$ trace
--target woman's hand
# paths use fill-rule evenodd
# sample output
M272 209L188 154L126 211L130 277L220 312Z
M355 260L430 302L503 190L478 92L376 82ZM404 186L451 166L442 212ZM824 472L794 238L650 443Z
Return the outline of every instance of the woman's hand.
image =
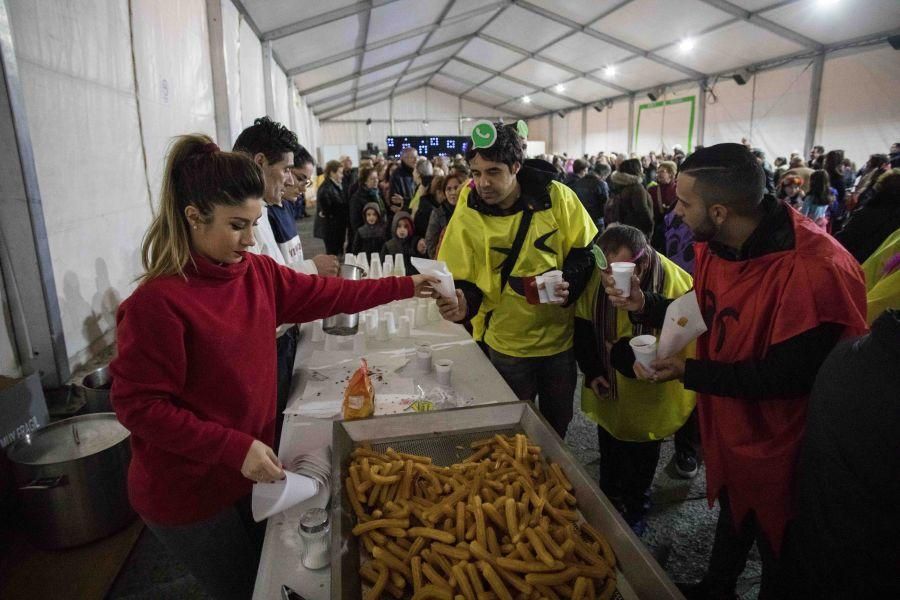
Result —
M636 377L641 380L647 380L659 383L674 380L683 380L685 369L685 360L676 356L663 359L657 359L651 362L652 370L646 368L635 360L633 367Z
M602 284L606 293L609 297L610 301L615 307L624 309L631 312L636 312L642 310L644 305L645 300L644 295L640 287L640 280L636 275L632 275L631 282L631 291L630 296L624 297L621 290L616 287L615 281L611 273L603 272L602 277Z
M456 298L446 298L442 296L435 290L432 296L436 299L436 304L443 319L454 322L463 321L467 314L467 303L464 295L462 291L458 289L455 290Z
M252 443L241 468L241 472L243 476L255 482L270 483L284 478L285 476L282 465L272 449L257 439L252 442Z
M435 277L428 275L423 275L420 274L411 276L415 286L415 291L414 296L424 298L432 297L433 293L433 285L438 283L440 280Z

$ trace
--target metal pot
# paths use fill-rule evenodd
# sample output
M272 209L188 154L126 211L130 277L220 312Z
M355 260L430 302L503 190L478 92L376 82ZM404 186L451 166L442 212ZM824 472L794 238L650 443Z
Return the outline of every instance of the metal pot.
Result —
M127 497L127 472L131 454L129 442L130 433L117 421L113 412L79 416L59 421L37 431L7 447L7 455L12 463L17 489L17 502L34 544L42 548L55 549L80 545L103 538L121 529L136 517Z
M355 335L358 330L358 314L346 314L342 313L326 318L323 323L323 329L325 333L335 335L346 336ZM356 280L361 280L365 277L365 273L361 267L355 265L343 264L341 267L341 277L345 279Z
M110 391L113 379L108 366L104 366L91 372L82 379L82 383L83 395L86 402L86 407L85 412L90 413L103 413L113 411L110 400Z

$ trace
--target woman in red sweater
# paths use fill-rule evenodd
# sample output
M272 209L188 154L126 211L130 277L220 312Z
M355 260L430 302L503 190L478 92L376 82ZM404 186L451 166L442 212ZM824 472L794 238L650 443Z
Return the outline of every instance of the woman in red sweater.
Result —
M170 552L181 560L215 598L248 598L252 592L265 525L252 523L248 501L252 484L283 478L282 466L273 451L276 385L274 331L278 324L305 322L338 313L354 313L391 301L409 298L426 285L428 278L420 276L363 281L308 276L277 265L272 259L245 251L254 244L253 226L260 216L264 185L263 174L254 162L241 154L223 152L205 135L180 136L169 151L163 183L160 208L142 244L142 261L145 272L133 294L121 305L117 317L117 356L113 362L113 406L121 423L131 431L132 458L129 473L129 494L133 507Z

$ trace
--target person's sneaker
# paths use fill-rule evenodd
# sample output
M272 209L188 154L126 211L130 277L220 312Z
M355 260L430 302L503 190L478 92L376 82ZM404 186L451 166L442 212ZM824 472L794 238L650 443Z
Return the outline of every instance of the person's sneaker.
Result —
M674 459L675 467L677 473L681 478L690 479L694 478L697 474L699 470L698 462L696 457L693 453L682 451L676 451Z

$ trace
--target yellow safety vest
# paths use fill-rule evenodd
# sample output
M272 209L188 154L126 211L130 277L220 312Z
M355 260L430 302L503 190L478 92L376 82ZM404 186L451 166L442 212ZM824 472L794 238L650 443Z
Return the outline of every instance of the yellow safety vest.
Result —
M586 380L582 389L581 402L582 411L616 438L623 441L643 442L662 439L678 430L685 422L694 408L696 402L695 393L684 388L682 383L676 380L663 383L657 383L628 378L613 369L610 375L616 377L617 392L618 398L614 399L606 395L598 397L589 386L590 382ZM694 287L691 276L667 258L658 254L664 274L664 283L661 293L668 298L678 298ZM603 293L599 269L595 269L586 289L576 304L576 317L593 322L599 293ZM616 339L633 336L633 326L626 310L617 310L616 327ZM692 343L680 356L692 356L694 351ZM657 337L660 332L652 331Z
M437 258L446 262L455 279L471 282L483 293L483 299L478 314L472 321L474 339L484 342L498 352L516 357L537 357L554 355L569 349L573 346L574 308L548 304L532 305L508 283L501 293L500 269L514 240L523 215L522 211L507 216L487 215L468 206L471 188L467 185L461 192L456 208L449 223ZM511 273L511 277L525 277L539 275L551 270L562 269L564 260L572 249L588 248L597 232L595 225L574 192L559 182L553 181L548 184L551 208L535 211L521 250ZM489 312L491 316L486 328L486 317Z
M867 321L870 326L878 316L887 309L900 309L900 269L894 271L886 277L883 273L885 264L898 253L900 253L900 229L896 229L882 244L861 266L865 276L867 292Z

